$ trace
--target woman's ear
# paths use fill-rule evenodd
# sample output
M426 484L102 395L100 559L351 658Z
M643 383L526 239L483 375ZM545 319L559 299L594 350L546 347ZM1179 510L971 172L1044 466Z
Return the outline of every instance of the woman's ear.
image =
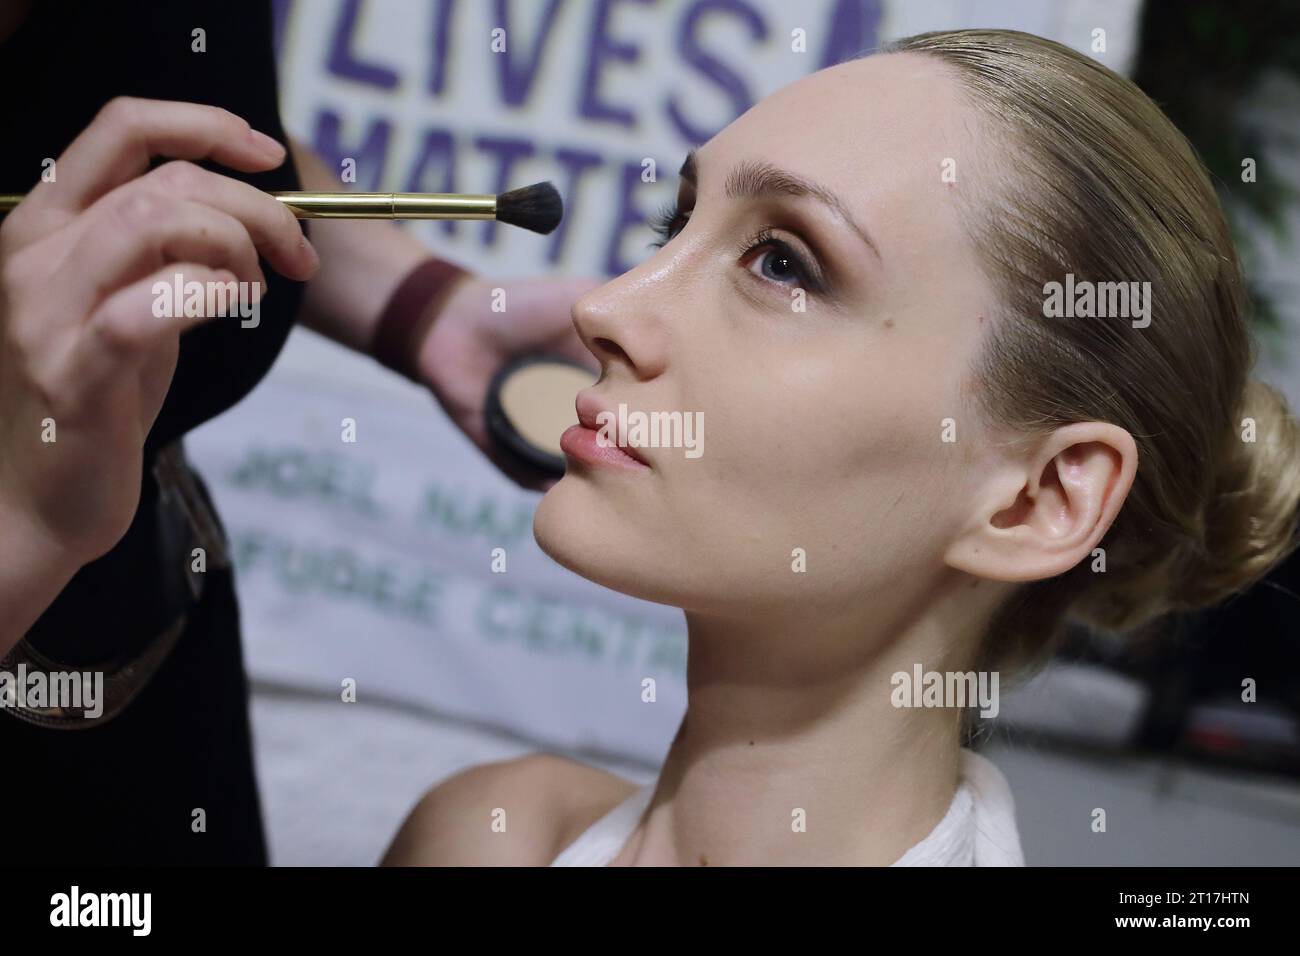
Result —
M1034 444L1023 455L1008 461L977 483L972 519L944 555L950 567L987 579L1015 582L1042 580L1059 575L1088 557L1116 518L1135 478L1138 456L1135 441L1125 429L1103 422L1084 422L1061 427Z

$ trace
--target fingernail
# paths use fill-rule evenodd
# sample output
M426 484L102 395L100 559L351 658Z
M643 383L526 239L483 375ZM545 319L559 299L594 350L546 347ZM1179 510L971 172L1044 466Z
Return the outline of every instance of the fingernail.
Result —
M274 159L283 159L285 152L284 146L271 137L257 130L250 129L250 139L259 151Z

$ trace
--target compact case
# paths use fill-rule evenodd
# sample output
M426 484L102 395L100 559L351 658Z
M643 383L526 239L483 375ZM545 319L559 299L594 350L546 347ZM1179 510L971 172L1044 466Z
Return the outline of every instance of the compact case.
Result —
M500 369L490 383L485 410L489 432L495 445L514 460L523 470L545 479L557 479L565 473L565 458L558 442L565 428L577 423L575 400L578 392L596 382L597 373L573 360L559 355L533 354L516 359Z

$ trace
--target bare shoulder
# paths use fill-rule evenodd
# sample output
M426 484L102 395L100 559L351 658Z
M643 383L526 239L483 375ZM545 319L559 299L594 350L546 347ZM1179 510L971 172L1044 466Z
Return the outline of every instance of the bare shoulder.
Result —
M518 866L545 865L590 825L637 789L636 785L604 771L554 754L534 754L513 759L475 766L453 775L427 792L409 814L382 860L383 865L410 866L455 866L478 865Z

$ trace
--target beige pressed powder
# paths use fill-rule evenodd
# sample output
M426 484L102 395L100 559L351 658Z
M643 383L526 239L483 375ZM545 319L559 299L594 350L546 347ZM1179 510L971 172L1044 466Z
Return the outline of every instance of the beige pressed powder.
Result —
M494 379L489 393L487 407L489 429L497 443L530 469L557 476L564 472L564 457L560 447L560 438L565 429L576 423L575 399L578 392L592 385L597 379L596 373L567 359L550 356L527 356L503 368Z

